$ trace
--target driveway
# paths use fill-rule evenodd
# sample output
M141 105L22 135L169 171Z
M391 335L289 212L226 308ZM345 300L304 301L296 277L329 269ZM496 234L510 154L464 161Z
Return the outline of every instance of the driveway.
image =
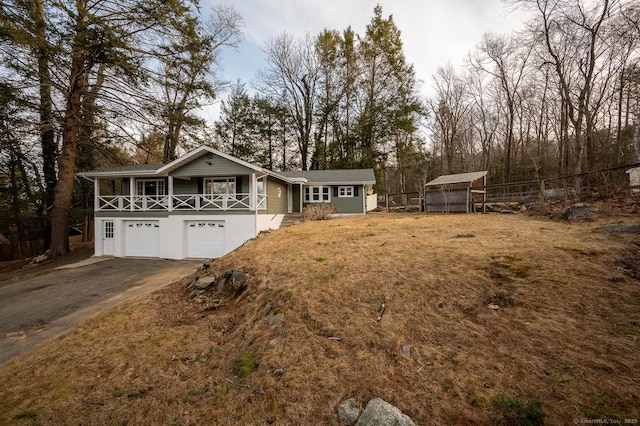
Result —
M134 296L160 288L194 272L202 262L198 261L181 261L154 259L90 258L80 262L56 268L34 277L26 277L22 280L15 280L0 287L0 364L33 347L37 344L58 334L76 325L82 320L111 307Z

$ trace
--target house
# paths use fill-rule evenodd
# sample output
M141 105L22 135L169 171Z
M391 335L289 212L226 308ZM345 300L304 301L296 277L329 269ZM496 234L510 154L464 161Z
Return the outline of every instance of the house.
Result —
M78 176L92 181L94 185L95 239L95 256L175 258L217 258L232 251L263 231L279 228L286 214L302 212L305 205L326 201L350 214L362 214L367 212L367 195L371 193L375 178L372 170L323 172L320 181L310 180L314 172L275 172L259 167L206 146L202 146L165 165L138 165L79 173Z
M486 185L487 171L473 172L440 176L426 184L425 212L463 212L467 213L476 211L476 206L481 205L483 212L485 211L486 193L484 189Z
M373 169L346 169L342 170L320 170L281 172L281 175L295 182L304 182L301 201L303 206L322 204L337 208L339 215L362 214L377 208L377 196L373 192L373 186L376 181Z

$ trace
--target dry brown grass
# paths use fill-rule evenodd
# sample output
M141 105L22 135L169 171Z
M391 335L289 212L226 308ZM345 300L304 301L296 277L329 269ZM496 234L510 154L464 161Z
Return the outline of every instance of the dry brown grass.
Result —
M571 424L575 418L640 419L640 282L633 261L639 257L639 235L598 233L602 221L573 224L543 221L521 216L479 215L372 215L301 224L261 236L211 265L212 271L239 268L249 275L249 288L239 299L216 311L205 311L184 292L185 281L124 304L0 367L0 424L339 424L334 410L341 401L353 395L362 404L377 396L393 403L420 425L490 423L500 419L489 400L500 393L524 401L540 399L549 424ZM258 368L241 379L233 374L239 356L255 356ZM268 328L268 315L283 312L286 319L281 327ZM376 321L381 298L387 303L381 321ZM499 304L499 310L487 309L488 304ZM411 355L402 354L408 344Z

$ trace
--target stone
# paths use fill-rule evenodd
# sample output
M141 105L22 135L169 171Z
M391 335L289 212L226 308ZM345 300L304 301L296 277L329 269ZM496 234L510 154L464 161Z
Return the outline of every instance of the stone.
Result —
M361 411L357 404L355 398L349 398L340 404L337 408L339 419L341 423L351 426L355 425L358 420L360 416Z
M283 376L284 374L284 369L280 368L279 368L277 369L276 369L271 373L272 377L278 378Z
M411 346L409 345L404 345L402 349L402 351L403 355L410 356L411 354Z
M569 221L579 219L584 219L592 217L598 211L597 207L587 204L583 203L579 203L571 206L565 209L562 215L562 218Z
M213 284L216 279L217 278L210 276L206 276L208 277L202 277L194 282L194 287L198 288L199 289L204 290L208 288Z
M274 313L276 312L271 312L268 316L267 318L268 322L268 328L271 329L278 327L283 325L285 317L284 318L284 313L280 312Z
M241 270L232 269L224 272L218 283L217 288L217 293L234 293L234 296L238 296L240 294L246 289L247 285L247 277Z
M402 413L400 409L379 398L370 400L355 425L358 426L415 426L414 422L406 415Z
M600 231L604 232L617 233L633 233L640 234L640 224L615 224L613 225L608 225L601 228L600 227Z

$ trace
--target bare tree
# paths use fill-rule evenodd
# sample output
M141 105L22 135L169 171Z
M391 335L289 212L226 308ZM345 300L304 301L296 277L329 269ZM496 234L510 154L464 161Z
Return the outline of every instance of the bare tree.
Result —
M258 79L260 91L266 96L278 99L281 98L294 122L299 155L303 169L307 170L309 165L309 158L312 141L312 133L315 124L314 117L316 102L316 95L318 80L318 63L315 53L314 41L309 34L298 40L294 40L292 36L284 33L278 37L267 42L265 50L267 57L267 67L259 73Z

